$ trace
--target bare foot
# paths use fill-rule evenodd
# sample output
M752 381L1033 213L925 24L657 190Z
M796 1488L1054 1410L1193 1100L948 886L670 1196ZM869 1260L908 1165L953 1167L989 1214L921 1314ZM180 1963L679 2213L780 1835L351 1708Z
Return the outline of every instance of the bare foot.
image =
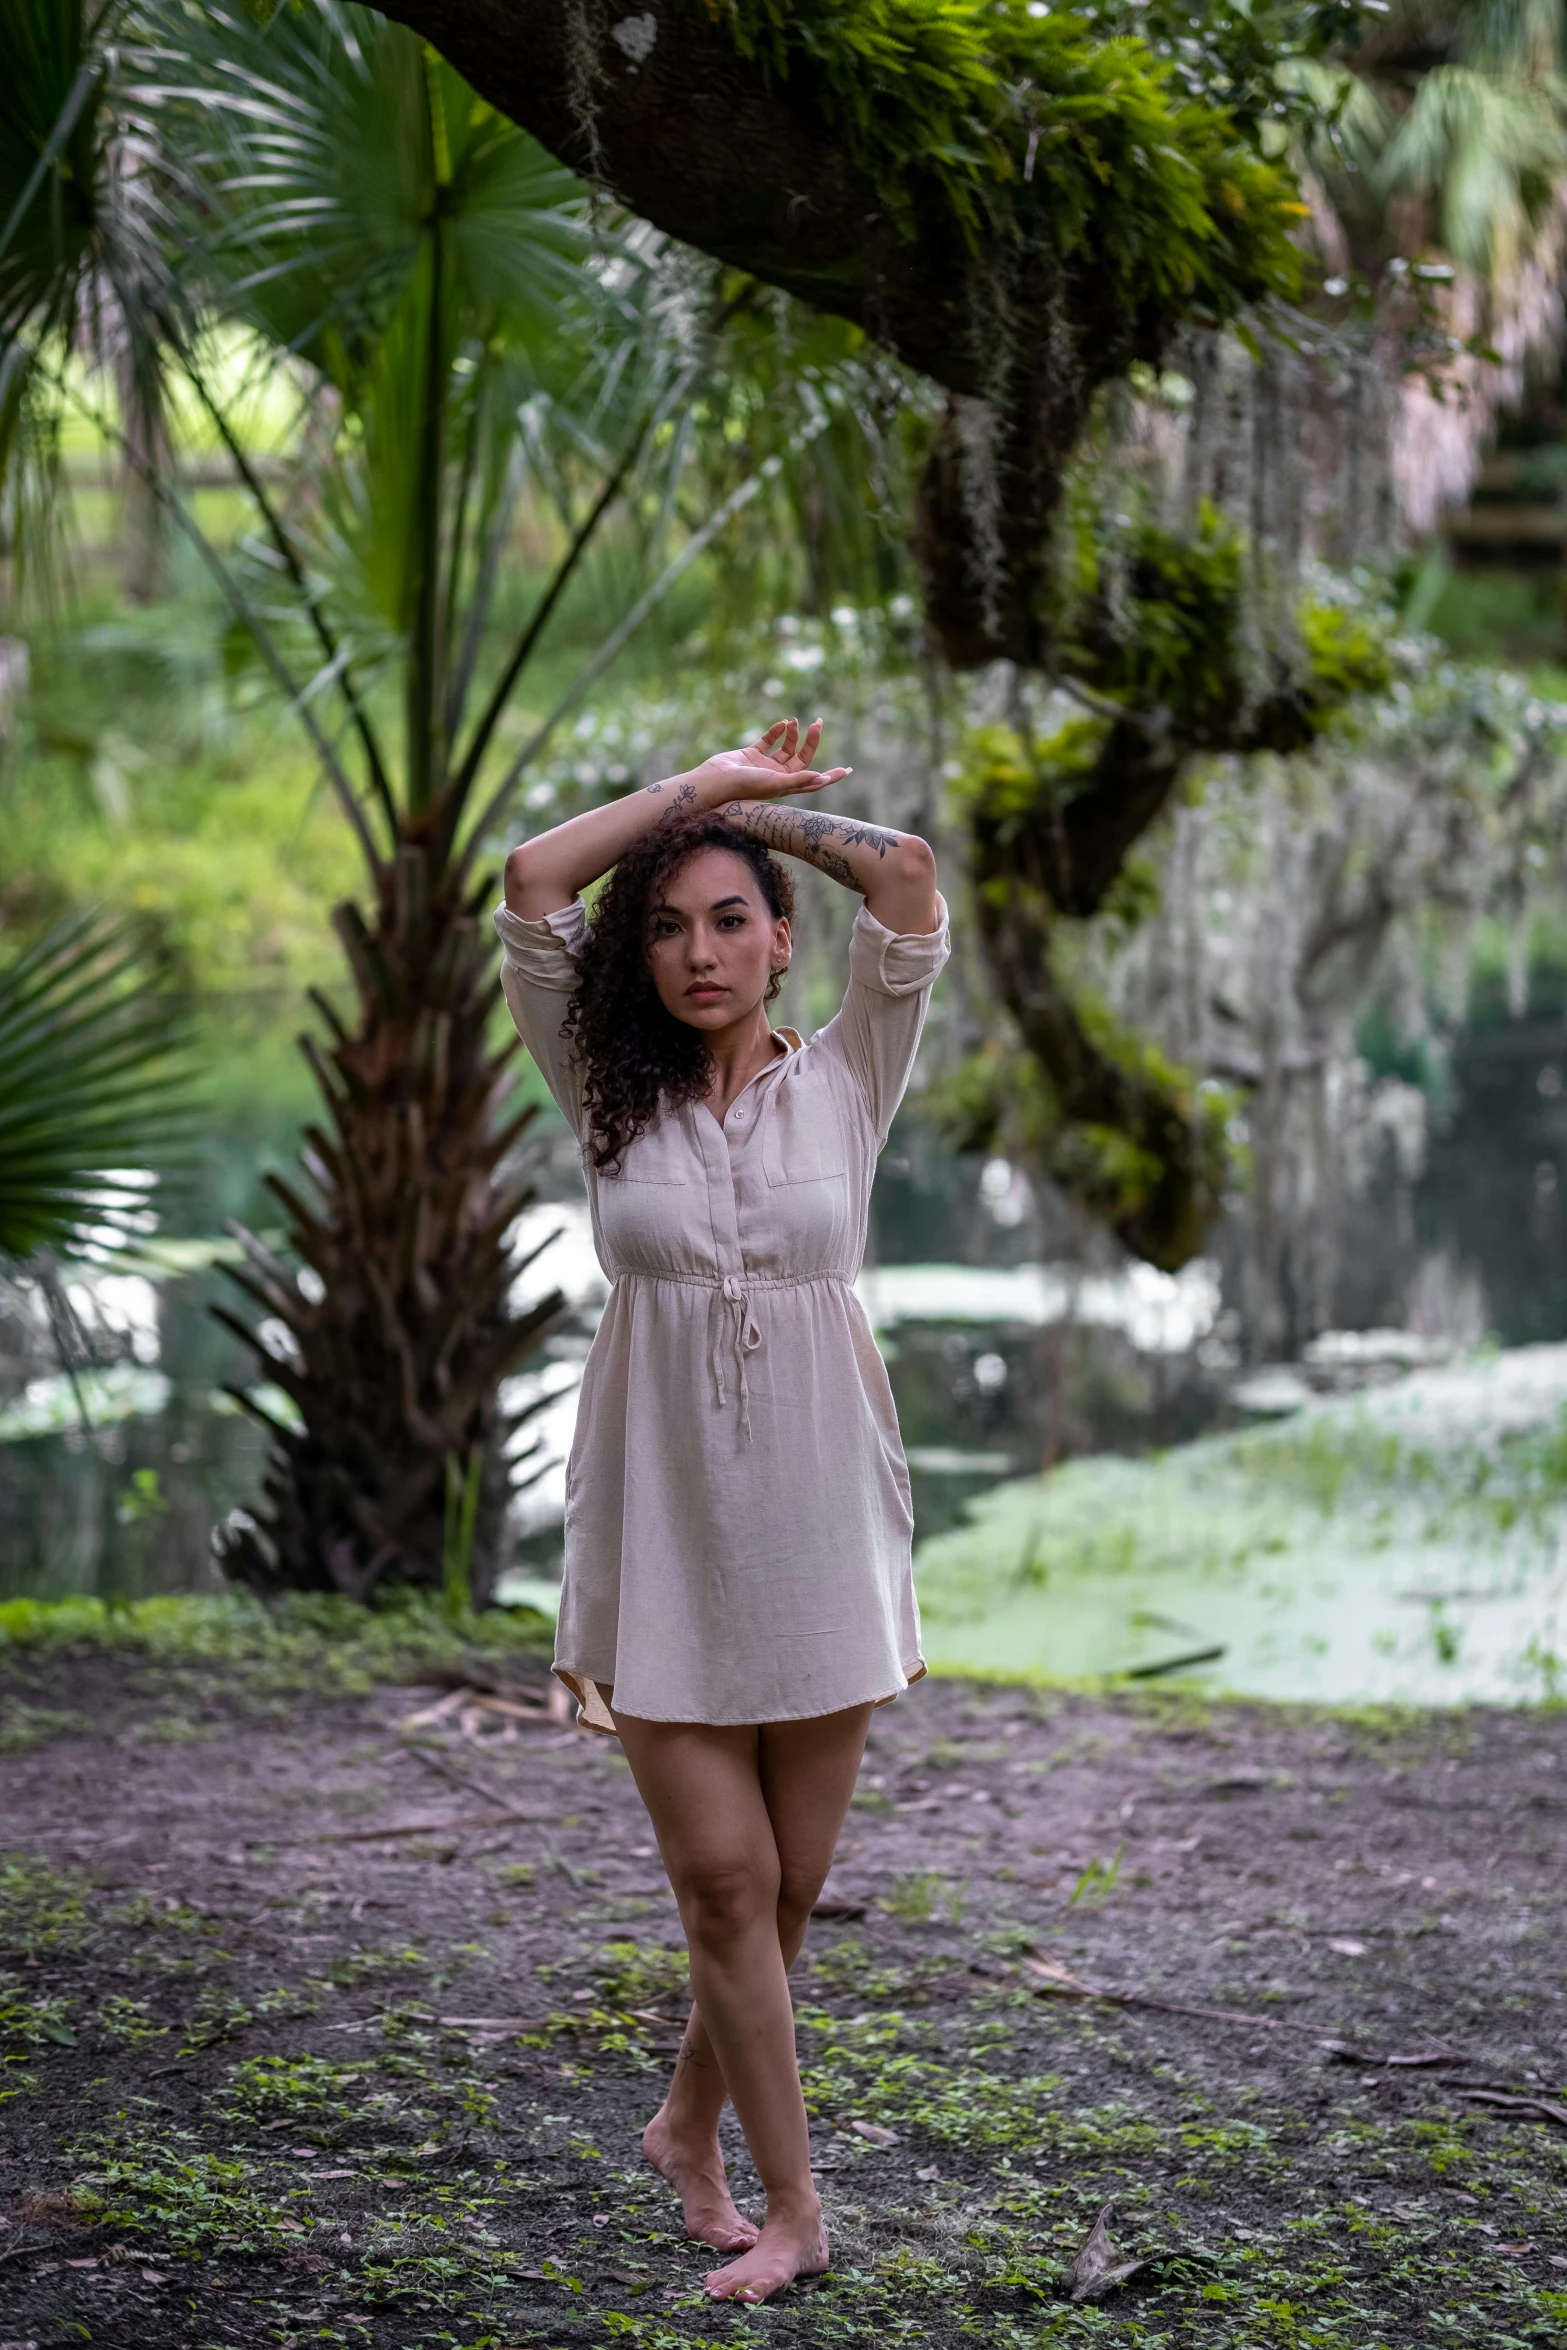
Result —
M651 2166L675 2188L680 2197L687 2236L720 2252L744 2253L759 2240L757 2227L739 2212L730 2195L724 2164L716 2136L704 2143L677 2140L662 2107L643 2132L643 2151Z
M829 2255L826 2235L819 2210L768 2217L753 2247L728 2264L709 2273L704 2281L709 2295L716 2300L737 2300L751 2305L764 2302L799 2278L820 2275L828 2268Z

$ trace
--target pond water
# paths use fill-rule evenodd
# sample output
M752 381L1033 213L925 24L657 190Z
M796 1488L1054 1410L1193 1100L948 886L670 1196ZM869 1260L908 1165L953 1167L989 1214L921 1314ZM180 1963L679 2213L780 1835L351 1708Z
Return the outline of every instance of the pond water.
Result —
M1567 1694L1567 1345L1501 1351L1418 1372L1357 1396L1309 1403L1283 1421L1133 1460L1098 1457L1069 1463L1050 1476L1002 1484L972 1507L964 1526L921 1545L916 1573L932 1669L1018 1679L1130 1674L1275 1698L1373 1702L1516 1701Z
M1358 1518L1334 1510L1275 1526L1247 1464L1252 1436L1224 1437L1248 1402L1271 1412L1312 1402L1297 1370L1243 1378L1216 1267L1204 1261L1173 1279L1141 1266L1111 1275L1033 1259L1042 1242L1019 1179L1001 1163L957 1160L906 1117L880 1167L862 1295L888 1362L909 1455L932 1655L944 1665L1076 1675L1167 1664L1176 1654L1223 1646L1211 1669L1230 1685L1292 1695L1496 1696L1541 1685L1558 1643L1542 1549L1489 1552L1487 1601L1420 1602L1414 1592L1468 1590L1458 1557L1428 1555L1421 1498L1379 1491L1354 1505L1393 1516L1371 1542ZM0 1573L0 1596L214 1588L210 1532L259 1482L263 1438L223 1390L255 1380L256 1364L209 1311L225 1295L223 1219L231 1214L264 1231L276 1217L261 1176L292 1159L311 1094L292 1039L293 1008L259 995L212 1012L207 1049L216 1095L202 1163L142 1256L84 1284L80 1304L116 1341L121 1360L84 1381L93 1434L81 1434L75 1396L37 1339L0 1324ZM1554 1010L1475 1034L1457 1056L1461 1085L1416 1193L1366 1214L1356 1237L1366 1314L1374 1319L1418 1250L1450 1249L1483 1287L1490 1326L1509 1341L1567 1339L1567 1236L1555 1204L1567 1180L1567 1095L1548 1073L1567 1064L1567 1031ZM546 1125L540 1200L517 1235L523 1250L555 1232L526 1286L567 1290L572 1314L519 1384L547 1401L538 1425L556 1465L515 1506L506 1595L546 1602L559 1571L562 1482L580 1372L603 1295L566 1134ZM1164 1462L1137 1461L1154 1447L1179 1448ZM1114 1528L1096 1549L1083 1527Z

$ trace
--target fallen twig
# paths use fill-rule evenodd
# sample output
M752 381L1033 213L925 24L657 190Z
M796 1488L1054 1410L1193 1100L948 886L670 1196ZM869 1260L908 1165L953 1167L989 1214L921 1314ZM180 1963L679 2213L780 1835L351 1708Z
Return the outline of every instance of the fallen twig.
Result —
M517 2017L495 2018L447 2016L443 2015L435 2019L438 2025L445 2029L480 2031L487 2033L531 2032L545 2028L550 2019L529 2019Z
M1023 1965L1044 1979L1032 1986L1036 1995L1083 2000L1098 2000L1109 2004L1267 2028L1290 2028L1285 2019L1166 2000L1151 1995L1088 1985L1057 1965L1024 1956Z
M1136 1679L1151 1679L1182 1669L1221 1660L1227 1652L1226 1645L1221 1643L1187 1651L1161 1660L1127 1668L1124 1677Z
M491 1688L466 1679L439 1700L402 1718L399 1727L404 1733L445 1724L455 1726L463 1738L473 1744L515 1742L517 1723L547 1726L558 1718L551 1693L535 1698L497 1683ZM503 1726L498 1739L484 1740L480 1728L485 1718L498 1718Z
M1465 2065L1472 2060L1463 2055L1439 2049L1430 2049L1407 2053L1379 2053L1366 2050L1354 2044L1334 2039L1325 2039L1320 2044L1329 2054L1342 2061L1380 2068L1422 2068Z
M1567 2128L1567 2106L1545 2098L1465 2085L1459 2092L1470 2100L1549 2121Z
M427 1766L466 1792L476 1795L481 1799L508 1810L514 1798L499 1793L469 1773L459 1770L444 1757L419 1745L409 1749Z
M297 1837L255 1836L246 1840L249 1845L286 1847L342 1844L420 1835L443 1835L504 1824L548 1824L550 1816L509 1811L501 1814L467 1815L454 1819L421 1821L386 1827L326 1832Z
M436 1702L401 1718L398 1727L403 1730L432 1727L458 1709L469 1694L468 1685L463 1681Z
M1312 2033L1314 2026L1292 2019L1168 2000L1149 1994L1088 1985L1058 1964L1025 1954L1021 1963L1032 1973L1042 1978L1031 1987L1036 1995L1086 2000L1267 2029ZM1452 2051L1426 2050L1408 2054L1374 2055L1346 2042L1325 2038L1319 2045L1339 2059L1386 2067L1414 2067L1467 2064L1471 2059ZM1567 2108L1555 2108L1551 2117L1567 2122Z
M558 1853L551 1844L546 1843L545 1850L547 1861L557 1872L564 1876L574 1889L582 1886L585 1880L582 1873L575 1868Z

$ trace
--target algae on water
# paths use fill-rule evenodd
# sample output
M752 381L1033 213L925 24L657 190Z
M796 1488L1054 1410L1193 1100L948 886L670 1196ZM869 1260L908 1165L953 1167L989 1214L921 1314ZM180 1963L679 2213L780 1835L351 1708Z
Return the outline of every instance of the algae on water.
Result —
M1380 1390L1312 1405L1286 1420L1138 1459L1102 1455L996 1488L972 1506L967 1525L922 1544L915 1563L928 1660L937 1672L1068 1679L1172 1665L1182 1679L1267 1697L1352 1702L1518 1701L1567 1694L1567 1345L1529 1347L1418 1373Z

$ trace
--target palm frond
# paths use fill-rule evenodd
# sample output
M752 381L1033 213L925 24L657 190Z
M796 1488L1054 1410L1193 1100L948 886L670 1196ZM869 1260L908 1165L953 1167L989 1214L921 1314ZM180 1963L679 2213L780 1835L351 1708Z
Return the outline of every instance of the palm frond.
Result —
M1384 188L1436 195L1439 205L1442 244L1458 264L1486 275L1509 264L1525 240L1540 197L1567 169L1567 126L1562 87L1555 81L1507 81L1466 64L1451 64L1426 73L1384 151L1379 172Z
M11 529L34 573L47 578L60 553L59 535L40 538L38 524L61 525L66 503L50 470L51 435L38 427L37 368L72 354L116 376L126 414L150 424L161 414L164 346L185 331L188 307L163 243L166 223L160 155L123 83L124 50L109 38L118 0L88 11L85 0L0 0L0 331L0 494L8 498Z
M485 335L526 345L550 337L560 305L578 294L578 269L594 245L585 190L525 134L488 107L413 35L366 8L325 0L308 10L278 9L265 24L237 0L221 0L198 14L179 7L164 11L165 40L148 48L139 91L188 169L192 207L184 223L193 256L225 313L244 317L273 347L299 354L353 402L383 332L403 301L437 214L454 263L456 305Z
M60 922L0 972L0 1256L23 1260L42 1250L78 1256L138 1227L155 1173L178 1162L194 1113L186 1058L186 1013L177 996L151 972L143 943L125 921L90 912Z

